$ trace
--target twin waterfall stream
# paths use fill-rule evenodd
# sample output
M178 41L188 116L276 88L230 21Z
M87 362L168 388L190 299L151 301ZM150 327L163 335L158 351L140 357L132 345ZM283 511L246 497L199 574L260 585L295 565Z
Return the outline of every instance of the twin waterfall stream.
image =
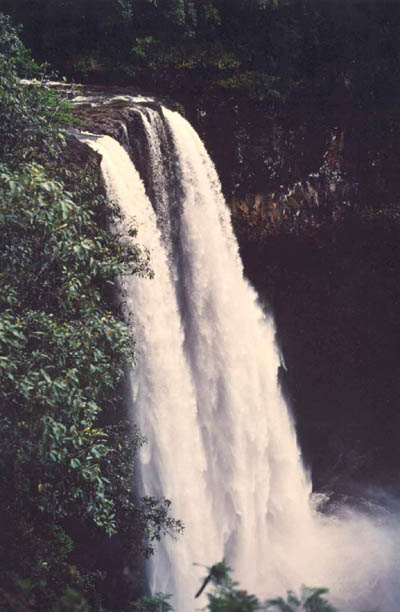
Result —
M287 589L300 590L301 584L329 587L332 601L341 612L359 612L376 608L383 612L400 610L399 564L399 530L388 515L372 512L367 514L344 508L336 516L320 514L311 495L311 482L303 466L294 428L278 384L277 373L280 363L273 320L260 309L254 289L245 281L237 246L215 168L197 134L182 116L165 108L132 102L141 120L146 140L146 189L126 150L111 137L82 134L78 137L102 155L102 169L109 197L118 203L127 222L133 218L138 229L138 242L149 250L154 278L128 277L123 280L127 310L133 315L137 359L130 376L134 420L148 440L140 456L141 495L164 496L172 500L172 515L185 523L185 535L163 540L147 569L151 591L172 593L175 612L191 612L204 606L207 598L193 599L207 570L197 564L210 567L225 556L241 586L261 597L284 595Z

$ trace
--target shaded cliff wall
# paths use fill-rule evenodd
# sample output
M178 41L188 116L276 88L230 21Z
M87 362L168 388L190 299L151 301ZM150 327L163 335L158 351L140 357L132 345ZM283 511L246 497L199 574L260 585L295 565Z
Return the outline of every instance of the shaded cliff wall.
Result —
M272 308L276 321L279 341L287 367L281 371L281 381L295 416L299 438L306 461L312 469L314 488L344 492L369 484L397 486L397 475L400 464L400 455L398 447L400 382L400 219L397 208L382 210L363 209L360 188L356 188L356 176L351 180L338 168L332 173L326 158L319 172L278 195L259 195L232 202L232 211L246 273L267 305Z
M228 199L237 230L251 241L278 234L306 236L331 232L334 225L344 220L356 204L357 189L354 180L345 173L343 160L344 148L344 132L332 134L331 141L318 169L291 185L281 185L273 191L268 189L268 184L265 185L265 191L260 193L248 193Z
M400 461L397 445L400 414L397 408L400 382L399 340L400 336L400 224L396 209L365 208L366 195L358 176L348 173L345 162L345 143L343 131L335 131L318 169L295 184L260 193L228 198L246 272L268 308L272 308L287 369L281 369L281 382L296 418L298 433L305 459L312 469L314 488L347 491L359 483L395 484ZM116 101L104 107L81 106L77 111L87 130L110 134L128 146L139 168L146 141L137 111L122 101ZM146 183L145 171L142 167L142 175Z

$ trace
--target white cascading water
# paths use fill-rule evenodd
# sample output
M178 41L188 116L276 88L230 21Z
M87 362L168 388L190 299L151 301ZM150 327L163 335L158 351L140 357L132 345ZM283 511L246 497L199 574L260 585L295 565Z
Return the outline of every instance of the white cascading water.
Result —
M197 134L181 116L164 108L161 117L156 110L140 109L148 141L149 156L148 165L161 214L158 221L139 176L125 150L110 137L80 137L103 156L102 167L109 196L119 204L125 217L135 217L141 243L149 249L154 279L133 277L124 280L129 311L134 314L137 364L130 374L136 420L148 441L141 458L142 494L169 497L173 502L173 515L185 522L185 534L176 541L169 537L160 545L148 571L152 591L172 592L176 612L190 612L203 606L205 599L193 600L205 571L192 563L210 566L226 557L244 588L261 596L283 595L288 588L298 590L301 584L330 587L332 598L342 612L352 612L380 605L380 612L396 612L400 598L397 581L399 538L397 526L347 510L339 517L320 516L310 505L311 484L301 462L294 429L277 381L279 362L273 321L260 310L255 292L245 280L237 246L215 168ZM168 137L174 154L177 185L173 197L180 200L168 202L168 174L163 167L160 139ZM168 218L168 205L177 219Z

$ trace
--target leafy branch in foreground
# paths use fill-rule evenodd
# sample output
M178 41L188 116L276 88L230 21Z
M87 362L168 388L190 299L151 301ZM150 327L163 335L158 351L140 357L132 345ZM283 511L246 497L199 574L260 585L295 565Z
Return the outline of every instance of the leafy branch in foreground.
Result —
M272 612L340 612L325 599L329 591L325 588L313 588L302 585L300 597L292 591L288 591L286 598L278 597L260 601L258 597L240 588L238 582L234 581L231 576L232 570L225 559L209 568L209 572L196 596L199 596L209 582L212 586L211 592L207 593L208 603L204 610L211 612L253 612L257 611ZM376 610L368 612L379 612Z
M207 593L208 603L206 609L210 612L254 612L260 610L267 612L336 612L335 608L328 603L323 597L328 589L303 587L299 598L290 590L286 599L279 597L262 602L254 595L239 587L238 583L231 578L232 569L227 564L225 558L221 562L211 567L205 582L211 581L212 591Z

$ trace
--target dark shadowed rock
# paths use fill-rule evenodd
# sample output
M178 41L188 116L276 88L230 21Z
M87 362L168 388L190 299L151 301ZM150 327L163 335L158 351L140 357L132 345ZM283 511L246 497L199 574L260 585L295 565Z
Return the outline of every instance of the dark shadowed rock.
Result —
M346 174L343 163L344 135L334 135L318 170L290 186L284 186L272 193L266 188L264 193L249 193L242 197L233 197L230 202L234 224L238 233L242 236L242 240L255 241L269 235L290 234L300 236L310 236L322 232L329 232L334 225L345 218L354 203L355 187L354 182Z

